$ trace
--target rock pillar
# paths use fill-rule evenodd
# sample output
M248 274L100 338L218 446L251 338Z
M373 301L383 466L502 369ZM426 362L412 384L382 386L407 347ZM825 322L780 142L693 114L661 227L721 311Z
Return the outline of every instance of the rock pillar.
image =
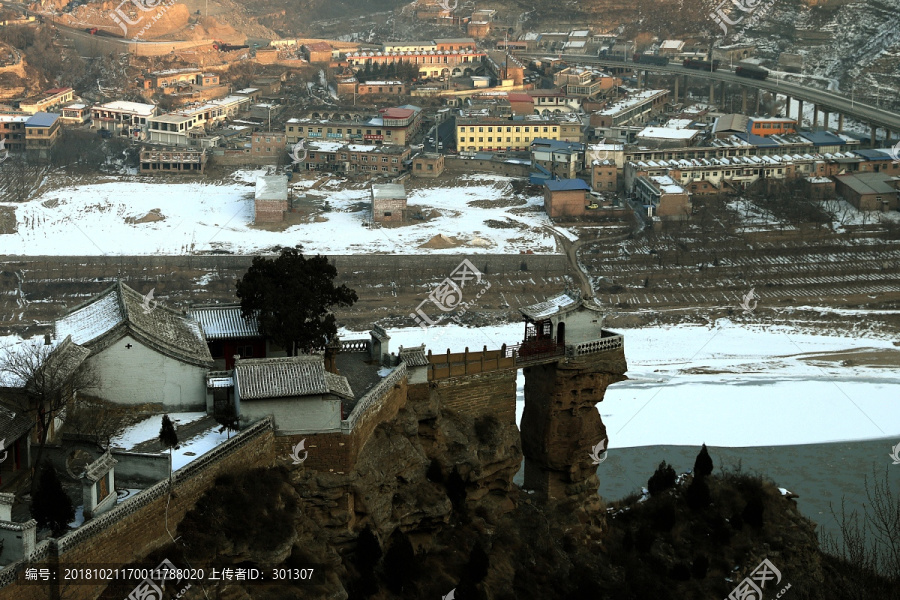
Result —
M534 366L525 368L525 406L521 424L522 451L525 457L525 489L534 490L537 499L547 501L566 501L574 503L573 509L583 508L586 512L599 507L597 467L589 456L593 447L607 438L606 429L595 405L603 399L607 387L613 383L625 380L626 363L623 348L568 361Z

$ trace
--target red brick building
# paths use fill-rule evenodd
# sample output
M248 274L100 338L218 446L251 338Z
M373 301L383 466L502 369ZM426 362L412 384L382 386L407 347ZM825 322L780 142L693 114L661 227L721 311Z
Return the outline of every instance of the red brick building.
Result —
M587 198L590 188L586 182L580 179L564 179L560 180L548 180L544 182L544 198L545 210L549 217L554 218L559 217L584 216L587 203Z

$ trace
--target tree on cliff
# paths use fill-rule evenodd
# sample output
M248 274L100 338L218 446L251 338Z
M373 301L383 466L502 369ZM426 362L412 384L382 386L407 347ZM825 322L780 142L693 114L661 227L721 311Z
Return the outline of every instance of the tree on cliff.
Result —
M345 285L335 286L336 268L323 256L306 257L301 253L302 246L283 249L277 259L255 257L251 266L237 285L237 295L240 299L242 316L246 319L257 318L260 333L270 338L283 347L292 356L300 352L308 352L324 346L338 333L332 307L351 307L358 299L356 292Z
M38 481L31 504L31 512L32 516L40 527L49 527L54 536L68 529L68 524L75 519L75 511L71 500L64 490L52 465L45 463L40 470Z
M704 443L696 458L694 466L694 476L702 478L711 474L713 470L713 463L705 443Z

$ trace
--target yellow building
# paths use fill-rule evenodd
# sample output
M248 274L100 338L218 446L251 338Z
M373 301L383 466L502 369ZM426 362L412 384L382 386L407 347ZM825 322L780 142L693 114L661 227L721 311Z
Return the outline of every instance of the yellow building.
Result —
M548 119L518 118L510 119L483 117L456 119L456 131L457 149L462 152L499 151L528 151L533 140L537 138L565 141L580 142L582 137L582 125L577 119Z

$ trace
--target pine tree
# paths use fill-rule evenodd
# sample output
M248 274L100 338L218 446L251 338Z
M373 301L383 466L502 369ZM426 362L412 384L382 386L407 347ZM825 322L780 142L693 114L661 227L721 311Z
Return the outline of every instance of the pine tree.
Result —
M53 466L45 462L40 471L39 478L31 504L31 515L37 522L38 526L50 528L54 535L58 535L68 528L68 524L75 519L75 511L71 500L64 490Z
M336 320L331 308L352 306L358 300L356 292L345 285L336 286L334 282L337 271L326 256L304 257L301 246L283 249L277 258L271 259L258 256L253 259L252 265L237 284L237 295L240 299L242 316L246 319L257 319L260 334L270 338L286 349L290 356L324 347L337 333Z
M701 478L711 474L713 470L713 463L706 446L704 443L696 458L694 466L694 476Z
M161 427L158 438L162 445L169 449L170 457L170 489L171 491L172 475L172 450L178 445L179 441L174 425L168 415L164 415L162 418Z
M171 450L178 445L179 441L175 427L168 415L163 415L161 423L161 428L159 434L159 440L165 448Z

